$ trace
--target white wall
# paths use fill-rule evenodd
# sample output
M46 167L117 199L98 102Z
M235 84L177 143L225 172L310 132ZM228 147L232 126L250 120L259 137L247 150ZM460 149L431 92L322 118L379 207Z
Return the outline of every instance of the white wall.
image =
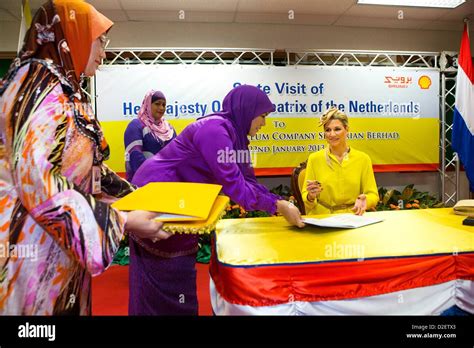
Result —
M0 52L15 52L17 51L19 35L19 30L20 22L12 22L0 21Z
M223 23L139 22L116 22L109 35L111 39L110 47L194 47L217 48L260 48L285 49L292 48L375 50L432 51L457 51L459 47L461 32L453 31L391 29L294 25ZM16 52L18 38L19 22L0 22L0 51Z
M333 27L323 26L262 24L184 23L117 22L110 32L111 42L111 47L131 47L135 46L150 47L170 47L259 48L286 49L304 48L327 49L388 50L432 51L457 51L459 47L461 32L451 31L443 31L384 29L373 29L350 27Z

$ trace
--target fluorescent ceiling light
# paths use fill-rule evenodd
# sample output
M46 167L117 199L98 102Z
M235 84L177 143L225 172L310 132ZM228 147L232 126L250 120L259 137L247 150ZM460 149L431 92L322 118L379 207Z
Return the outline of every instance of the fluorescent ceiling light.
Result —
M444 8L455 8L465 2L465 0L358 0L358 4L382 5L397 6L425 7Z

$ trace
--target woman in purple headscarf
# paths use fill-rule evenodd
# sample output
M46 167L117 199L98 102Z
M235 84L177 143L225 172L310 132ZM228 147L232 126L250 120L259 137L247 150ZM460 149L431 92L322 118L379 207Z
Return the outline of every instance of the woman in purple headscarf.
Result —
M136 171L146 159L151 157L165 147L170 141L176 137L176 133L172 126L163 118L166 108L166 98L162 92L151 90L145 96L138 114L138 118L131 121L127 127L124 137L125 149L125 157L127 180L131 181Z
M248 210L264 210L272 214L279 212L292 224L300 227L304 226L298 209L293 205L268 191L266 187L257 183L250 161L248 135L254 136L265 123L265 117L275 110L273 105L265 93L253 86L244 85L235 88L228 93L223 102L222 111L199 119L185 128L181 134L168 146L143 164L135 174L132 182L140 187L150 182L196 182L221 184L223 193ZM131 236L130 241L130 290L129 315L198 315L195 263L198 237L194 235L174 235L166 240L154 243Z

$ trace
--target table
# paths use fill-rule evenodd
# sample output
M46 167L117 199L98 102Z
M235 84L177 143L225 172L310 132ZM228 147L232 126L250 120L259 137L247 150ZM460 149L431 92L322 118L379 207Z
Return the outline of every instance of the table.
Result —
M256 314L275 315L345 315L436 315L455 305L468 312L474 313L474 227L462 225L463 216L454 215L451 208L436 209L389 211L368 213L384 218L383 222L356 229L333 229L308 226L302 229L291 226L281 217L222 220L218 225L213 242L210 270L211 276L211 301L214 312L218 315L252 315Z

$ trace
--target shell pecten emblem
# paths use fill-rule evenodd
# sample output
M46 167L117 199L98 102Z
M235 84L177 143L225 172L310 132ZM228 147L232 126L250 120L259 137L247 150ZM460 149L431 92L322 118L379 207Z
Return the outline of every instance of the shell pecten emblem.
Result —
M418 85L419 85L421 89L429 89L432 83L432 82L429 76L423 75L418 79Z

